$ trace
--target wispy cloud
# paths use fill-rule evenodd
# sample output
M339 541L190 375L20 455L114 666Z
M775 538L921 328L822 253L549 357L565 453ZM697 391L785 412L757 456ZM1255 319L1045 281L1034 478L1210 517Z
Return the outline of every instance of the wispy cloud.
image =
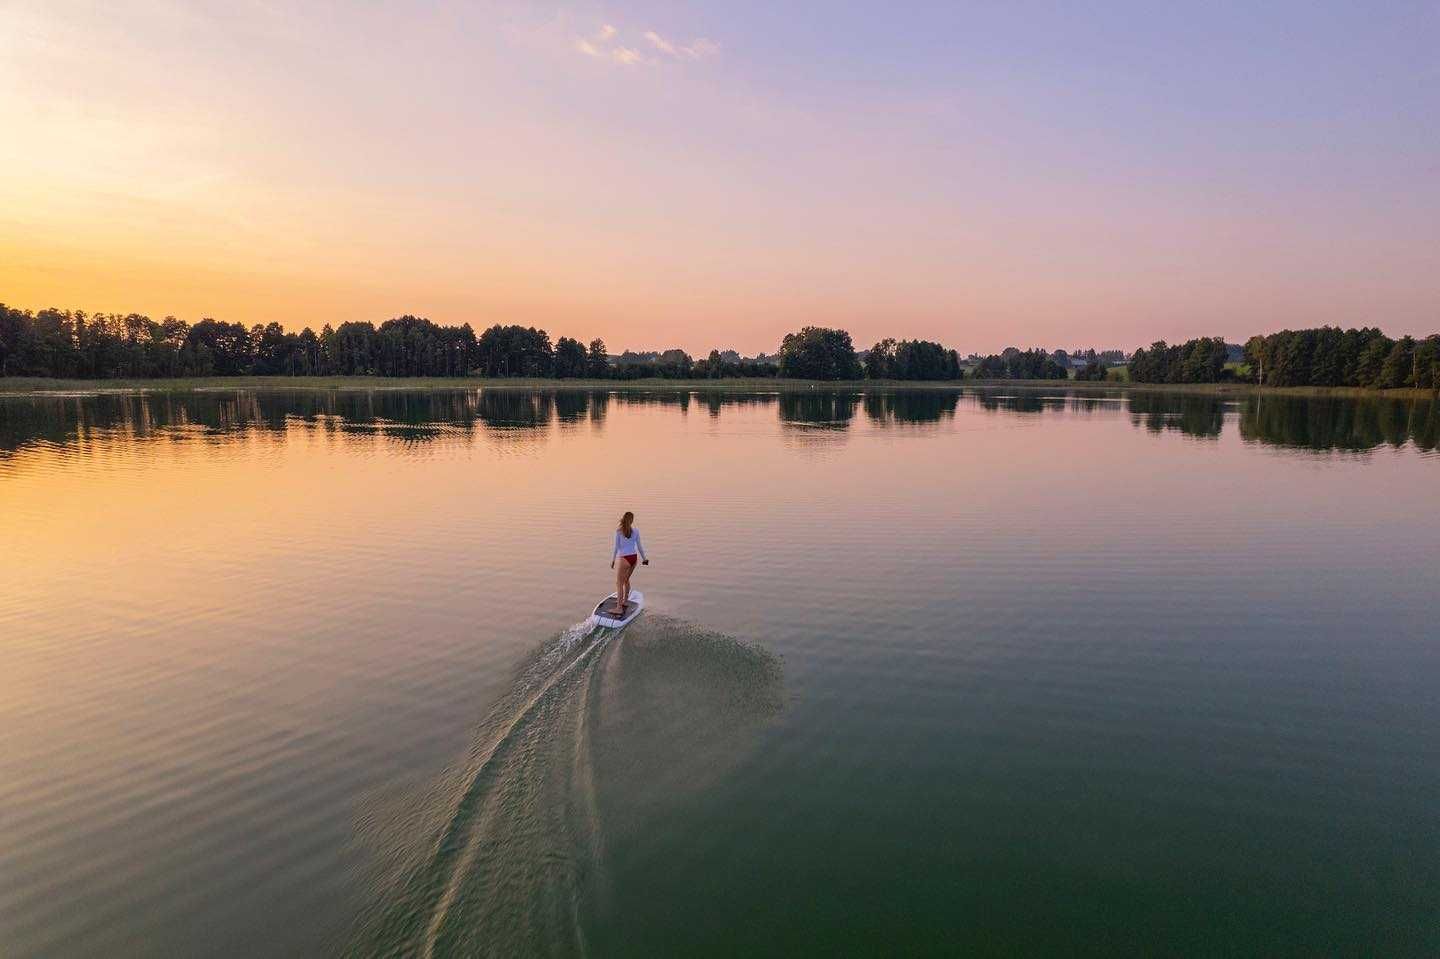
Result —
M590 36L575 37L574 48L584 55L599 59L605 59L625 66L656 65L666 60L681 61L694 61L709 58L721 50L718 44L704 37L697 38L686 44L672 41L653 30L644 31L642 36L653 53L647 56L642 50L621 43L619 29L612 24L604 24Z
M691 59L704 59L720 53L720 44L702 37L696 39L688 46L681 48L682 54Z
M677 51L674 45L654 31L646 31L643 36L654 48L666 54L673 56L677 55Z
M679 44L671 41L652 30L644 32L644 38L659 52L675 59L697 60L706 58L719 52L719 45L705 37L696 38L688 44Z
M577 37L574 41L575 49L588 56L599 58L609 58L612 52L610 44L618 31L613 25L604 24L592 35L588 37Z

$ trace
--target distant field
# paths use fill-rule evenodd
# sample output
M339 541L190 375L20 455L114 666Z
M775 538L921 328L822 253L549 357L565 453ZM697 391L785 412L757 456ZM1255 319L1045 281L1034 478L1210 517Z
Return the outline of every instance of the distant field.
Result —
M789 392L821 389L867 391L903 389L936 390L961 390L978 387L1015 389L1084 391L1111 390L1178 392L1211 395L1241 395L1262 391L1260 387L1241 382L1209 384L1130 384L1126 367L1111 367L1110 375L1118 378L1103 382L1085 382L1073 380L855 381L820 381L775 378L607 380L457 377L319 377L251 376L157 379L120 379L100 380L0 377L0 394L18 394L222 391L384 391L447 390L597 390L620 392L726 391L731 392ZM1262 388L1266 394L1376 396L1375 391L1347 388L1296 387L1292 388ZM1386 396L1431 396L1431 391L1407 389L1383 391Z

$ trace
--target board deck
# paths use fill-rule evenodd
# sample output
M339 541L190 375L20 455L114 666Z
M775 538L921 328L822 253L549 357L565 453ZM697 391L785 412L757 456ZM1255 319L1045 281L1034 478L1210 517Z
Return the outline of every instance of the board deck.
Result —
M622 627L629 624L640 614L644 606L644 598L642 593L636 590L630 590L629 600L626 604L623 617L615 615L614 608L614 602L617 594L613 592L599 602L596 606L592 617L598 625L612 627Z

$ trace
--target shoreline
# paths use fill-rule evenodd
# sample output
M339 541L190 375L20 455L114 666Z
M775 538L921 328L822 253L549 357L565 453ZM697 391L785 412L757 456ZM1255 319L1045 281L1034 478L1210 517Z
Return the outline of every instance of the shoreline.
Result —
M677 379L654 378L630 380L520 378L333 376L326 377L248 376L224 377L186 377L155 379L60 379L0 376L0 395L31 396L133 394L211 391L260 392L328 392L521 390L605 391L610 392L711 392L768 393L813 391L891 392L899 390L948 391L1011 389L1032 391L1099 392L1159 392L1224 397L1259 395L1319 397L1426 399L1438 396L1435 391L1412 388L1373 390L1354 387L1265 387L1242 383L1160 384L1111 381L1101 382L1069 380L1003 380L911 381L879 380L826 381L773 378Z

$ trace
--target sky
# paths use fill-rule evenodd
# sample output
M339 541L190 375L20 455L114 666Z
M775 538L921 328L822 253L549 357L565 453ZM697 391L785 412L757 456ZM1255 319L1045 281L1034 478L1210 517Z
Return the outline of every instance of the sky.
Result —
M1393 335L1440 331L1440 2L804 3L751 0L591 3L0 0L0 303L302 326L415 314L443 323L520 323L622 349L773 351L785 332L808 324L846 327L862 349L882 337L937 339L966 353L1018 346L1121 348L1217 333L1233 341L1289 326L1377 324Z

